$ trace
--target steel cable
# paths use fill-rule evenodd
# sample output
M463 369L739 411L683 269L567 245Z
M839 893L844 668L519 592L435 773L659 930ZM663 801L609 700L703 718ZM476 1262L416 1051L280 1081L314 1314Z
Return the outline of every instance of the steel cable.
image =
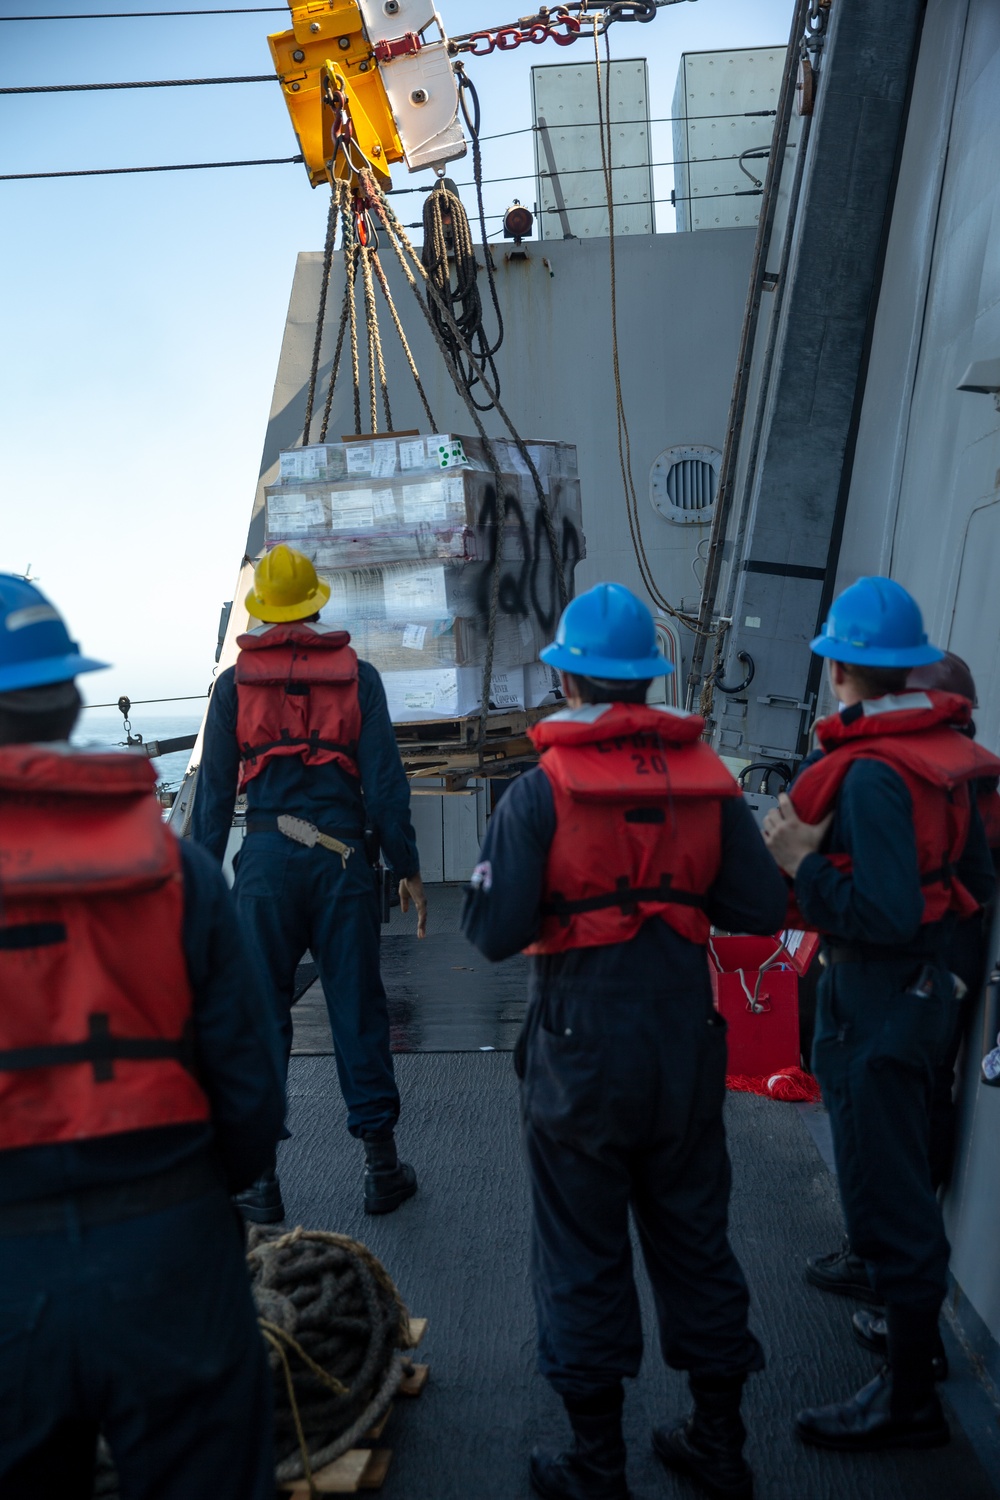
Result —
M71 84L4 87L0 88L0 96L48 94L57 93L132 90L136 89L259 83L264 82L276 83L280 81L275 74L231 77L199 78L193 79Z

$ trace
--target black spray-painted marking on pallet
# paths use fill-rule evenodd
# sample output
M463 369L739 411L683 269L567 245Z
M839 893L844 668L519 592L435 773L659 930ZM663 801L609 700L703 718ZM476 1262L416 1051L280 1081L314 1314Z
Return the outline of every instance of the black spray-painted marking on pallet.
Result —
M552 556L544 520L540 508L535 514L533 527L529 526L519 495L507 492L505 529L516 532L521 542L522 560L502 563L498 607L501 614L523 619L532 614L544 631L552 632L561 610L556 560ZM493 569L499 544L496 489L491 485L485 490L477 524L488 528L491 539L487 568L483 569L477 587L477 607L482 616L487 616L490 608ZM563 573L568 585L583 554L580 534L572 521L564 516L561 525L560 551ZM543 591L548 595L544 603L541 595Z

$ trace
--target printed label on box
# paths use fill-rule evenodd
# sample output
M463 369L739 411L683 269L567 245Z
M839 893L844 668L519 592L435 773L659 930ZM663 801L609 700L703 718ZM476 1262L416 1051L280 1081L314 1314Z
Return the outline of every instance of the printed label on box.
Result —
M380 520L387 519L397 519L397 509L394 491L390 486L372 491L373 508L375 517Z
M462 442L458 439L452 439L445 435L438 435L428 440L428 446L435 456L438 467L444 469L465 465L467 461Z
M302 532L314 527L322 527L326 524L322 497L293 492L286 494L269 496L267 500L267 524L269 534Z
M426 450L423 438L410 441L399 441L399 461L402 471L424 467L426 463Z
M298 477L304 480L314 479L320 476L321 469L325 469L326 457L326 451L325 447L310 447L299 450L299 470Z
M353 529L371 529L374 524L373 494L370 489L334 491L331 495L332 521L332 529L338 530Z
M435 694L432 689L419 692L407 692L403 694L405 707L412 710L432 710L435 706Z
M415 571L386 569L384 579L386 618L423 618L437 619L448 613L447 589L445 589L444 567L431 567Z
M389 618L413 619L422 616L438 618L447 614L446 586L443 566L419 571L402 570L398 571L386 570L384 577L385 614Z
M437 682L434 695L435 706L447 711L453 708L457 701L458 693L458 685L455 676L450 673L441 677Z
M397 458L395 440L377 442L374 444L371 471L372 478L389 478L395 473Z
M346 462L348 474L371 474L373 459L371 446L359 444L348 444L346 448Z
M404 487L402 492L403 504L403 518L405 522L425 522L444 521L447 515L446 502L442 484L432 481L427 483L409 484Z
M427 625L409 624L404 629L402 637L402 644L405 648L419 651L423 650L427 634Z
M519 707L520 697L513 687L507 673L496 674L491 677L490 696L491 704L498 708Z

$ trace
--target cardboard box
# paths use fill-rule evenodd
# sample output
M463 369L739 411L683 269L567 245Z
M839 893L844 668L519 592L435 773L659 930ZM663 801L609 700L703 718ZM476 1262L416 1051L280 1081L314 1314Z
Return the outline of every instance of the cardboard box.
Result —
M479 712L482 671L472 666L410 672L388 671L382 674L391 720L395 723L462 717ZM491 709L524 708L523 668L496 669L491 680Z

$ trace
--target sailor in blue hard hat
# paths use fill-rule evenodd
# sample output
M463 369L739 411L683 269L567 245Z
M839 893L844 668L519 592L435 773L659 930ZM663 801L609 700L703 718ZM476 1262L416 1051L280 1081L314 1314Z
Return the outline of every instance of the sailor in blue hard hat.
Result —
M57 610L32 582L16 575L0 574L0 743L20 740L24 716L45 714L54 739L66 739L74 726L81 702L74 680L79 674L102 669L108 664L82 655Z
M949 1250L931 1174L928 1123L935 1069L952 1035L956 991L948 954L955 923L989 900L995 883L990 855L972 791L976 779L1000 770L1000 763L966 735L972 706L965 695L908 687L909 671L941 660L945 653L928 641L918 604L902 585L885 577L863 577L837 597L811 650L826 658L839 710L817 724L818 749L763 824L768 847L794 884L795 919L824 935L813 1060L829 1113L848 1240L843 1250L809 1260L805 1276L816 1287L885 1308L885 1329L868 1310L853 1319L855 1337L889 1362L874 1379L849 1400L801 1412L796 1422L800 1437L816 1445L849 1450L935 1446L948 1442L949 1430L933 1383L947 1370L937 1322L946 1287Z
M525 949L530 956L532 1003L516 1053L533 1208L532 1278L537 1311L539 1367L564 1402L574 1444L555 1456L536 1450L530 1462L531 1483L546 1500L628 1500L621 1421L623 1381L640 1370L642 1331L629 1247L629 1208L633 1210L659 1313L661 1346L670 1365L689 1372L694 1414L656 1429L653 1441L663 1462L738 1500L752 1495L752 1477L742 1455L741 1395L746 1376L764 1365L760 1346L748 1327L748 1289L726 1237L729 1171L721 1109L725 1068L724 1028L713 1010L705 952L711 922L742 932L773 933L783 924L784 885L732 777L702 739L703 719L645 703L650 682L674 670L660 651L649 608L621 583L600 583L569 603L541 660L559 670L568 708L541 721L531 733L543 761L510 785L491 820L462 916L464 933L494 962Z
M861 578L841 593L832 605L822 631L810 644L813 652L834 662L869 668L909 668L925 665L941 659L945 653L928 641L919 606L905 588L891 578L873 576Z
M251 1183L272 1155L284 1115L280 1040L248 959L224 877L203 850L179 841L162 821L151 764L135 754L78 752L66 744L81 706L74 678L106 665L79 652L55 607L25 579L0 573L0 1205L0 1337L6 1370L16 1369L17 1419L0 1422L0 1495L92 1495L99 1435L109 1444L124 1494L172 1499L274 1500L271 1378L248 1285L244 1248L229 1197Z
M570 602L560 618L554 643L540 651L541 660L552 667L573 675L619 682L629 680L646 683L656 677L671 674L675 669L659 650L654 620L649 610L626 586L615 583L600 583Z

